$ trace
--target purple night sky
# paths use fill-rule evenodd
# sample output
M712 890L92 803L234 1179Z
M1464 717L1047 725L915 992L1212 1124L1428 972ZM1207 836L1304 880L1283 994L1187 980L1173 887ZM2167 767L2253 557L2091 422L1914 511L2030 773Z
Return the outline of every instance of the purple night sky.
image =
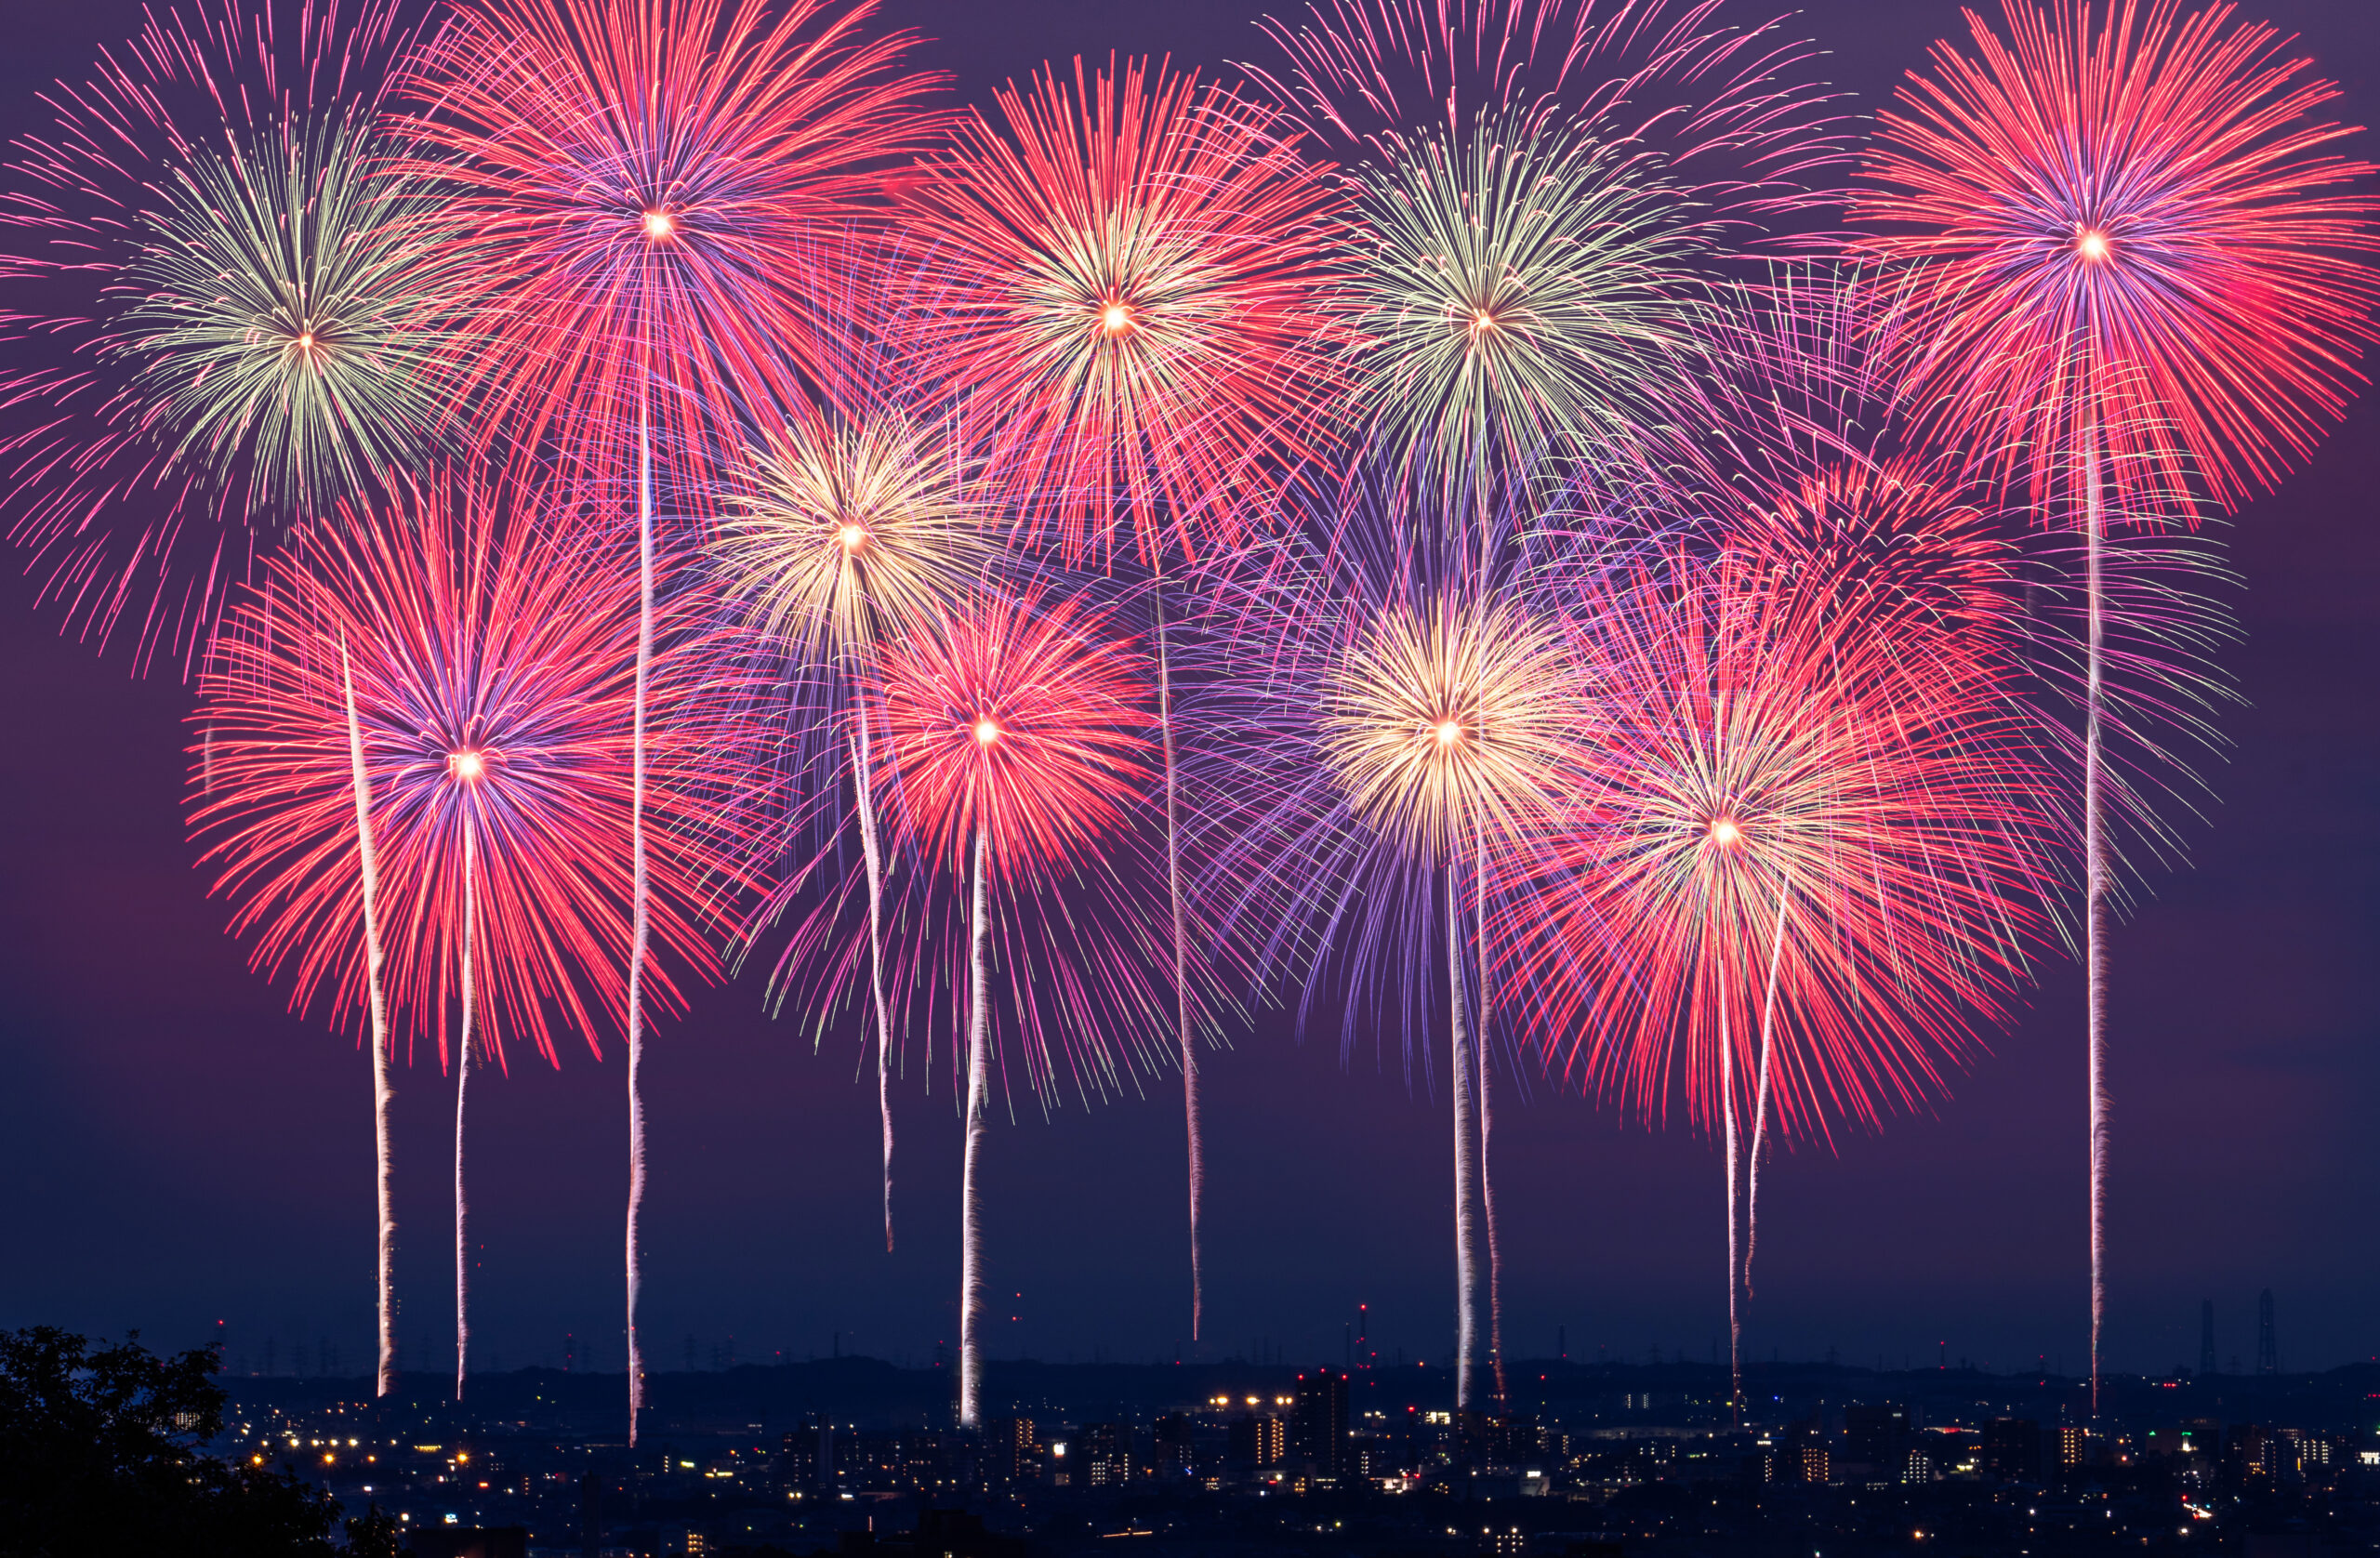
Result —
M13 820L0 888L0 1327L46 1322L186 1346L225 1319L233 1354L329 1338L355 1373L369 1361L373 1246L369 1066L351 1042L290 1016L227 935L183 834L185 687L68 640L13 567L0 574L0 813ZM2245 697L2195 855L2113 939L2109 1365L2153 1372L2197 1360L2199 1301L2214 1299L2221 1353L2253 1359L2256 1290L2275 1290L2284 1367L2320 1367L2380 1350L2380 397L2368 391L2307 467L2231 527L2246 641L2227 654ZM752 1360L854 1350L921 1362L955 1327L959 1124L946 1088L901 1094L900 1251L880 1247L873 1081L762 1015L757 978L707 992L651 1048L647 1317L656 1367L680 1367L688 1333ZM2022 1023L2000 1036L1938 1114L1782 1157L1765 1185L1760 1288L1745 1330L1751 1356L1923 1357L2082 1366L2086 1328L2082 998L2077 970L2052 960ZM1208 1064L1210 1357L1269 1338L1294 1358L1337 1358L1342 1322L1368 1300L1380 1348L1443 1358L1453 1345L1447 1108L1362 1054L1342 1069L1331 1028L1300 1046L1276 1013ZM1544 1088L1497 1121L1508 1353L1540 1355L1566 1327L1571 1355L1709 1353L1725 1335L1723 1183L1713 1143L1680 1129L1657 1135ZM1148 1357L1188 1345L1180 1098L1163 1083L1143 1099L996 1123L986 1165L992 1355ZM474 1088L475 1349L483 1367L557 1361L565 1331L621 1367L619 1253L626 1172L623 1065L580 1049ZM1202 63L1260 56L1255 0L887 0L885 16L940 38L929 54L976 97L1049 56L1151 50ZM398 1077L401 1337L411 1367L433 1367L452 1338L448 1158L453 1084L428 1065ZM1816 0L1804 13L1831 78L1871 112L1931 39L1964 27L1951 0ZM134 30L130 0L12 7L0 77L0 130L14 138L46 117L34 94ZM2380 116L2380 11L2358 0L2249 0L2347 86L2342 119Z

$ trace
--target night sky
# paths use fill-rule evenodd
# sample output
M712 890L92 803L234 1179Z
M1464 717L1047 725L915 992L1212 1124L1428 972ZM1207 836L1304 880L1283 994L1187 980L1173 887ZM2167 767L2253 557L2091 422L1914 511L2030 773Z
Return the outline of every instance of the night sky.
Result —
M369 1063L351 1043L290 1016L227 934L183 835L185 688L65 640L12 568L0 578L0 816L13 820L0 878L0 1327L46 1322L184 1346L224 1322L234 1359L328 1338L353 1374L369 1366L373 1250ZM2241 515L2231 535L2247 641L2228 654L2245 697L2195 855L2113 939L2109 1366L2159 1371L2197 1359L2200 1299L2215 1301L2220 1352L2254 1361L2256 1291L2275 1290L2283 1366L2313 1368L2380 1352L2380 399L2369 392L2303 471ZM955 1331L959 1126L946 1088L901 1095L901 1250L888 1257L878 1231L875 1102L849 1047L816 1056L747 982L704 993L649 1049L648 1349L663 1369L733 1338L743 1360L853 1351L920 1362ZM1769 1178L1748 1354L1903 1360L2082 1366L2087 1340L2081 976L2052 960L2030 1008L1932 1116L1781 1157ZM1332 1030L1302 1046L1272 1019L1209 1062L1209 1358L1268 1339L1293 1361L1338 1358L1343 1322L1368 1300L1382 1352L1445 1358L1452 1347L1449 1126L1445 1106L1362 1059L1342 1069ZM1498 1119L1508 1353L1632 1356L1705 1357L1725 1334L1723 1180L1714 1145L1680 1130L1657 1135L1545 1089ZM992 1356L1168 1358L1189 1343L1180 1095L1162 1083L1145 1098L996 1124L985 1162ZM478 1364L557 1362L567 1331L607 1369L622 1366L619 1257L626 1176L624 1066L567 1050L556 1074L521 1050L512 1076L473 1089ZM930 55L975 97L1048 56L1150 50L1201 63L1263 57L1259 0L888 0L887 15L941 39ZM398 1078L401 1338L409 1367L451 1359L450 1083L428 1066ZM1934 36L1964 27L1950 0L1818 0L1804 15L1831 80L1871 110ZM13 3L0 68L0 129L20 135L44 115L32 94L134 30L135 5ZM2380 117L2380 9L2362 0L2250 0L2347 85L2346 120Z

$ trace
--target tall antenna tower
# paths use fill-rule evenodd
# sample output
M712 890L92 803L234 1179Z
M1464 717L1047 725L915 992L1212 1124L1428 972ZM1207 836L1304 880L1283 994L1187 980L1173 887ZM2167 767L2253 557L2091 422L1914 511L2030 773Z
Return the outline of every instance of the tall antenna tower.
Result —
M2259 1300L2259 1330L2257 1373L2267 1375L2279 1374L2279 1367L2274 1318L2274 1301L2272 1291L2268 1287L2261 1292Z
M2203 1376L2215 1374L2218 1367L2215 1338L2214 1308L2211 1299L2202 1301L2202 1342L2200 1355L2199 1373Z

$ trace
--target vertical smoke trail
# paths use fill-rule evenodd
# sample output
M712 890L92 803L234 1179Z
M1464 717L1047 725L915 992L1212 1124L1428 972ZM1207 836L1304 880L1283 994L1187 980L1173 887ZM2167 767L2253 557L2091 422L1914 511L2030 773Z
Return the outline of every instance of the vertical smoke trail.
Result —
M646 698L653 642L654 582L649 390L640 395L639 555L640 559L640 613L633 703L631 821L632 874L631 940L627 995L627 1029L630 1177L625 1236L627 1346L629 1407L628 1444L635 1446L643 1396L643 1376L637 1325L641 1284L640 1221L645 1178L644 1116L641 1091L641 1064L642 1049L641 984L648 938L648 880L643 813L646 781Z
M1486 873L1484 833L1475 831L1478 844L1475 866L1475 914L1478 985L1475 1022L1479 1116L1479 1181L1482 1214L1487 1235L1489 1335L1488 1348L1499 1412L1505 1408L1507 1394L1501 1326L1501 1249L1491 1166L1493 1124L1492 1075L1488 1037L1489 1013L1485 893Z
M1200 1215L1203 1194L1203 1151L1198 1090L1197 1057L1191 1021L1187 977L1188 959L1185 915L1181 884L1179 840L1179 801L1174 733L1170 715L1170 664L1163 603L1162 577L1154 582L1158 692L1166 807L1165 829L1169 891L1171 914L1179 1050L1183 1078L1188 1168L1188 1202L1192 1292L1192 1341L1199 1340L1203 1303Z
M988 825L979 823L975 852L970 947L968 1089L962 1195L962 1262L960 1313L960 1378L959 1421L963 1429L981 1426L981 1367L979 1325L983 1291L980 1215L977 1173L988 1101L988 995L986 963Z
M1732 1074L1732 1045L1728 1018L1731 993L1723 975L1715 984L1718 996L1718 1040L1726 1183L1728 1319L1731 1392L1731 1405L1739 1421L1743 1408L1740 1372L1739 1274L1742 1268L1739 1249L1739 1129Z
M382 984L383 956L377 915L377 870L370 818L370 793L347 646L342 633L340 646L352 783L356 807L368 996L373 1047L377 1180L377 1394L385 1398L394 1387L396 1369L392 1281L394 1223L390 1129L390 1082L387 1014Z
M879 1084L882 1157L883 1217L887 1253L894 1248L892 1201L893 1123L890 1096L890 1020L883 979L880 918L881 857L872 798L868 718L865 701L854 678L853 693L855 718L854 754L858 811L867 878L871 979L879 1044Z
M2104 1301L2104 1234L2108 1130L2108 1097L2105 1079L2107 941L2105 897L2106 846L2102 829L2101 776L2103 640L2102 516L2098 464L2098 429L2092 420L2083 429L2082 479L2085 486L2087 648L2083 796L2088 1066L2091 1278L2090 1371L2092 1409L2096 1418L2099 1405L2101 1337Z
M464 1394L469 1335L468 1304L469 1286L468 1202L466 1194L465 1133L466 1102L474 1039L475 1003L473 987L475 835L467 822L464 838L464 922L461 961L461 1029L456 1076L454 1164L456 1345L456 1400L462 1401Z
M1456 1377L1456 1408L1467 1412L1472 1406L1471 1373L1476 1339L1474 1181L1477 1161L1470 1070L1470 1042L1465 1016L1461 920L1458 911L1457 857L1450 852L1447 871L1448 970L1449 984L1456 1209L1456 1255L1458 1274L1458 1345Z
M1763 1010L1756 1086L1755 1116L1749 1158L1745 1242L1742 1261L1742 1284L1747 1300L1752 1296L1751 1272L1756 1248L1759 1175L1764 1153L1770 1091L1773 1023L1790 891L1790 872L1780 877L1778 912Z

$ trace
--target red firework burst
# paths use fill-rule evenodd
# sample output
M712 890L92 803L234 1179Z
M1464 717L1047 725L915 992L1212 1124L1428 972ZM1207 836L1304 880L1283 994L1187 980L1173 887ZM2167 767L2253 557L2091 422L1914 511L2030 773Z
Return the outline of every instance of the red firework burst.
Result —
M1074 1060L1077 1082L1109 1088L1130 1042L1155 1025L1156 914L1129 887L1133 820L1145 820L1159 754L1146 668L1079 601L1032 594L982 598L972 610L886 650L879 664L881 717L887 729L879 787L898 796L896 832L920 858L905 889L914 906L894 921L917 927L923 952L897 978L912 999L946 990L966 1080L959 1418L963 1427L980 1422L982 1274L978 1161L985 1141L994 1063L1006 1027L1037 1089L1051 1081L1050 1029Z
M1568 821L1520 867L1537 888L1514 894L1514 976L1552 1061L1585 1085L1656 1119L1681 1099L1690 1120L1711 1126L1751 1098L1761 1035L1776 1034L1774 1110L1785 1134L1825 1137L1830 1116L1871 1125L1935 1093L1977 1027L2003 1013L2036 918L2038 875L2028 841L2040 834L2022 721L1961 653L1951 663L1958 683L1920 701L1907 693L1911 657L1947 652L1954 634L1937 629L1917 644L1918 619L1903 614L1892 634L1843 632L1838 602L1739 555L1708 564L1677 558L1632 573L1592 597L1578 639L1599 747L1577 783Z
M1232 501L1257 477L1313 455L1337 379L1317 296L1338 205L1321 173L1302 161L1276 118L1192 74L1116 62L1087 80L1078 59L1071 85L1051 72L998 93L999 125L974 114L911 191L917 239L941 258L931 347L939 372L985 426L995 483L1031 499L1070 558L1110 553L1121 521L1144 562L1204 537L1226 543L1246 525L1246 506Z
M986 599L972 614L951 618L885 651L879 668L881 716L888 736L880 771L882 782L898 789L901 825L932 857L962 865L979 835L986 839L993 869L1004 878L1050 874L1081 861L1096 839L1117 831L1154 782L1155 720L1147 669L1125 644L1104 635L1097 614L1075 600L1025 597Z
M2094 424L2112 457L2145 462L2175 487L2187 459L2228 508L2302 458L2354 392L2356 351L2374 337L2373 201L2356 187L2374 170L2336 150L2350 129L2313 116L2340 95L2268 25L2234 23L2228 4L2184 15L2178 1L2004 3L2005 39L1971 11L1972 58L1946 41L1933 47L1934 76L1913 75L1886 113L1851 215L1882 231L1863 245L1887 260L1914 264L1904 345L1916 392L1946 432L1981 434L2049 461L2073 459L2082 427Z
M377 871L377 902L392 1023L448 1059L448 1023L459 1013L468 922L479 1043L500 1062L506 1035L525 1036L549 1061L558 1061L556 1028L578 1031L593 1052L618 1020L628 937L632 675L639 621L633 554L582 538L568 558L535 543L531 522L477 485L458 482L419 493L411 509L320 533L269 564L261 586L230 613L200 685L192 821L259 970L288 982L296 1008L325 1002L335 1023L357 1020L368 1002L364 896L347 693L350 674ZM693 971L710 974L722 894L739 882L722 830L717 756L693 738L713 722L697 710L718 683L689 654L657 657L650 694L656 714L648 787L655 932ZM700 605L690 598L667 609L681 630ZM659 974L661 999L677 1002L675 986Z
M697 458L745 388L786 386L788 368L807 362L809 289L798 264L818 237L858 215L881 178L873 169L919 150L934 126L919 103L939 77L900 72L910 33L866 34L873 7L802 0L779 7L728 7L723 0L492 0L460 11L425 53L405 86L419 106L404 126L425 148L425 168L446 182L478 284L466 336L503 343L467 367L490 398L469 400L474 426L490 429L520 416L531 440L571 413L601 430L634 426L649 396L653 419L682 430L681 452Z

